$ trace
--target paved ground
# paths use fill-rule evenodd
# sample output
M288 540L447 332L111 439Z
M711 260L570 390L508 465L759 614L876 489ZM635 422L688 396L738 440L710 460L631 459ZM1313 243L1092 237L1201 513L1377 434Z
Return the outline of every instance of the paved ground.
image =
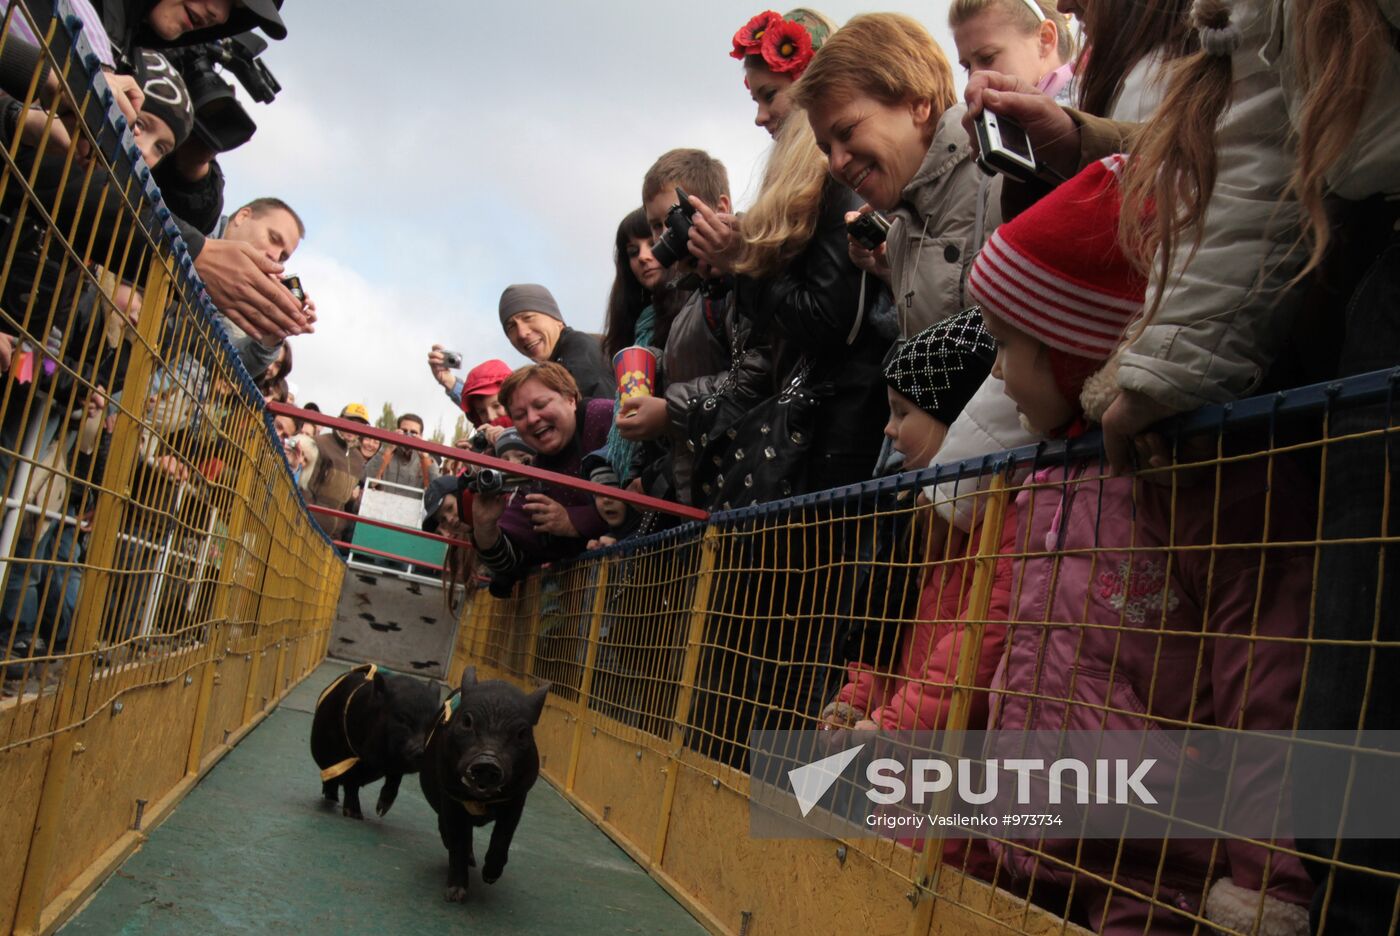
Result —
M373 934L460 932L483 936L495 934L701 934L705 931L635 863L542 780L532 792L502 880L486 887L473 869L470 904L447 904L443 899L447 857L438 837L434 815L424 800L415 777L406 778L398 800L386 819L348 820L321 805L318 773L308 751L310 712L317 694L343 667L326 662L206 777L63 931L70 934L167 934L260 933ZM371 806L378 791L361 792L362 802Z

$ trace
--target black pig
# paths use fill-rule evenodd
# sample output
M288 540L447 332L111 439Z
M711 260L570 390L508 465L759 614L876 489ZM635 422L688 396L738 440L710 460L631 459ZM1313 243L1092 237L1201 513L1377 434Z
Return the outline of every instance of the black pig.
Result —
M467 897L468 867L474 865L473 828L495 822L480 875L488 885L499 879L507 861L509 847L522 814L527 794L539 775L539 760L533 734L544 705L548 684L529 694L499 679L478 683L474 666L464 672L459 694L449 700L429 739L420 781L427 801L437 813L440 835L449 855L446 900L463 903Z
M395 800L403 774L418 772L422 766L427 735L435 721L440 706L437 689L412 678L388 673L370 663L348 671L324 690L317 702L310 739L312 756L321 770L323 797L333 803L339 801L339 787L344 786L343 816L363 820L359 798L359 788L384 778L375 813L384 817Z

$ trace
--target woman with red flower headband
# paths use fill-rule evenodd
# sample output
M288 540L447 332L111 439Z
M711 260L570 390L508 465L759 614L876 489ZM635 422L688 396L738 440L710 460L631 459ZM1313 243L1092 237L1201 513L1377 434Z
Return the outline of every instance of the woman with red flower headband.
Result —
M824 15L808 9L797 9L783 16L768 11L752 18L734 35L732 56L743 60L746 82L759 107L757 123L775 136L758 197L749 211L734 221L723 243L692 233L691 249L712 266L735 275L736 310L760 333L771 335L775 350L774 392L780 392L804 368L810 386L828 383L834 392L821 403L821 415L802 471L781 479L789 487L768 493L772 496L821 490L869 478L881 446L885 404L880 365L894 332L879 336L868 313L878 290L862 290L862 272L851 262L846 247L845 213L858 207L861 200L830 178L808 122L795 112L786 92L837 28ZM744 452L750 448L736 441L733 451Z
M756 124L775 137L791 107L787 91L801 76L815 53L835 29L835 25L823 14L804 8L796 8L784 16L771 11L757 14L734 35L731 56L744 62L746 84L757 107Z

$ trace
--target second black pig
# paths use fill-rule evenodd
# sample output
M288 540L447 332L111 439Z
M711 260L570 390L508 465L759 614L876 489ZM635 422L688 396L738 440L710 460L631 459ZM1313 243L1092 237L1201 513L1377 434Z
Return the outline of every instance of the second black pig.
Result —
M378 816L386 815L396 798L403 775L418 772L422 765L426 741L439 707L437 689L414 679L386 672L373 664L364 664L345 673L323 691L317 703L311 733L311 752L321 772L322 792L326 800L338 803L340 787L344 788L343 816L363 819L358 789L384 778L376 806Z
M477 682L474 668L469 667L463 675L460 691L447 701L430 737L420 781L426 798L438 815L439 833L449 855L446 900L463 903L467 896L469 866L475 865L472 839L474 828L495 822L480 874L488 885L499 879L507 861L509 846L522 815L527 795L539 775L539 758L532 731L543 710L548 685L528 694L507 682L496 680Z

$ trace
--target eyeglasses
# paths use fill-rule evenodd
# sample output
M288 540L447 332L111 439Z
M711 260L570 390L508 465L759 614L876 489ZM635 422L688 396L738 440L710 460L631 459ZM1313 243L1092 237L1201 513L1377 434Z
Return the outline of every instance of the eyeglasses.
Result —
M398 433L413 437L421 437L421 431L404 428L399 428Z

